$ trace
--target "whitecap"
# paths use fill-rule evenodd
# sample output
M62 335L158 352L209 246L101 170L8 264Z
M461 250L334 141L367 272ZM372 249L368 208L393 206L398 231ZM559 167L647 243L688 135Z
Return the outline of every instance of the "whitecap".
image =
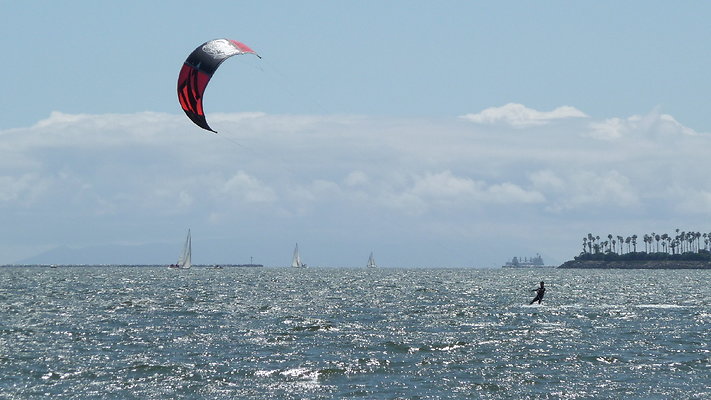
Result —
M686 308L686 306L684 306L673 304L640 304L635 306L638 308L649 308L668 309L675 309Z
M318 371L313 371L309 369L305 368L292 368L281 372L280 374L284 376L295 378L301 378L309 380L317 380L319 374Z

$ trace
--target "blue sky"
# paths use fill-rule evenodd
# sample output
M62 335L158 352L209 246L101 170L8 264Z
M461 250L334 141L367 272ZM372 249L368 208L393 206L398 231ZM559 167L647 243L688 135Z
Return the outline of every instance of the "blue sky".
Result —
M579 238L588 233L642 234L648 231L704 230L711 210L711 185L706 177L711 113L707 112L711 80L708 73L711 5L704 2L615 1L547 2L500 1L492 2L359 1L184 2L2 1L0 5L0 39L5 57L0 69L5 80L0 101L0 263L15 262L56 247L156 246L146 263L176 256L186 228L193 227L197 262L243 261L251 255L269 265L287 265L294 242L299 241L307 263L326 265L361 265L373 249L381 264L396 266L494 266L513 256L539 252L555 263L577 254ZM210 124L221 133L218 138L197 130L180 111L175 92L177 73L186 56L200 43L223 36L251 45L264 58L236 57L225 63L212 80L204 101Z

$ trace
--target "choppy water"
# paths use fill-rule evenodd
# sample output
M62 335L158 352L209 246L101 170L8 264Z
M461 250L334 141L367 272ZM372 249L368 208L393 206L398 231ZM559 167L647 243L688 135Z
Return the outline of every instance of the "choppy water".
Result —
M366 398L371 399L546 398L711 399L711 271L657 271L414 269L197 269L178 271L161 268L76 267L53 268L0 268L0 398L18 398L213 399L297 399ZM539 280L545 280L548 288L543 306L526 306Z

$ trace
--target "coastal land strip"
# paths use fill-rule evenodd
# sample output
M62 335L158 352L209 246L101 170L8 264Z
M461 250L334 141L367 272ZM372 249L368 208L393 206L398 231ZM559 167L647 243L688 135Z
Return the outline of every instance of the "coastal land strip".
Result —
M568 269L711 269L711 261L705 260L618 260L614 261L598 260L571 260L562 264L557 268Z

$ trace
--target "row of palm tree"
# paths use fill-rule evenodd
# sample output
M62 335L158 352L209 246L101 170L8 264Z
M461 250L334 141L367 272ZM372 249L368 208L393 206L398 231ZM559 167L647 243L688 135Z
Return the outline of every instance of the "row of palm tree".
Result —
M691 232L680 231L680 229L675 230L676 235L673 236L666 233L660 234L653 232L650 234L644 234L642 238L644 245L644 252L651 253L681 254L691 252L699 252L703 250L709 251L711 243L711 233ZM595 236L589 233L583 240L582 245L583 250L581 254L604 254L615 253L620 255L632 252L637 253L637 245L638 235L633 235L625 237L617 235L607 234L607 241L599 236Z

